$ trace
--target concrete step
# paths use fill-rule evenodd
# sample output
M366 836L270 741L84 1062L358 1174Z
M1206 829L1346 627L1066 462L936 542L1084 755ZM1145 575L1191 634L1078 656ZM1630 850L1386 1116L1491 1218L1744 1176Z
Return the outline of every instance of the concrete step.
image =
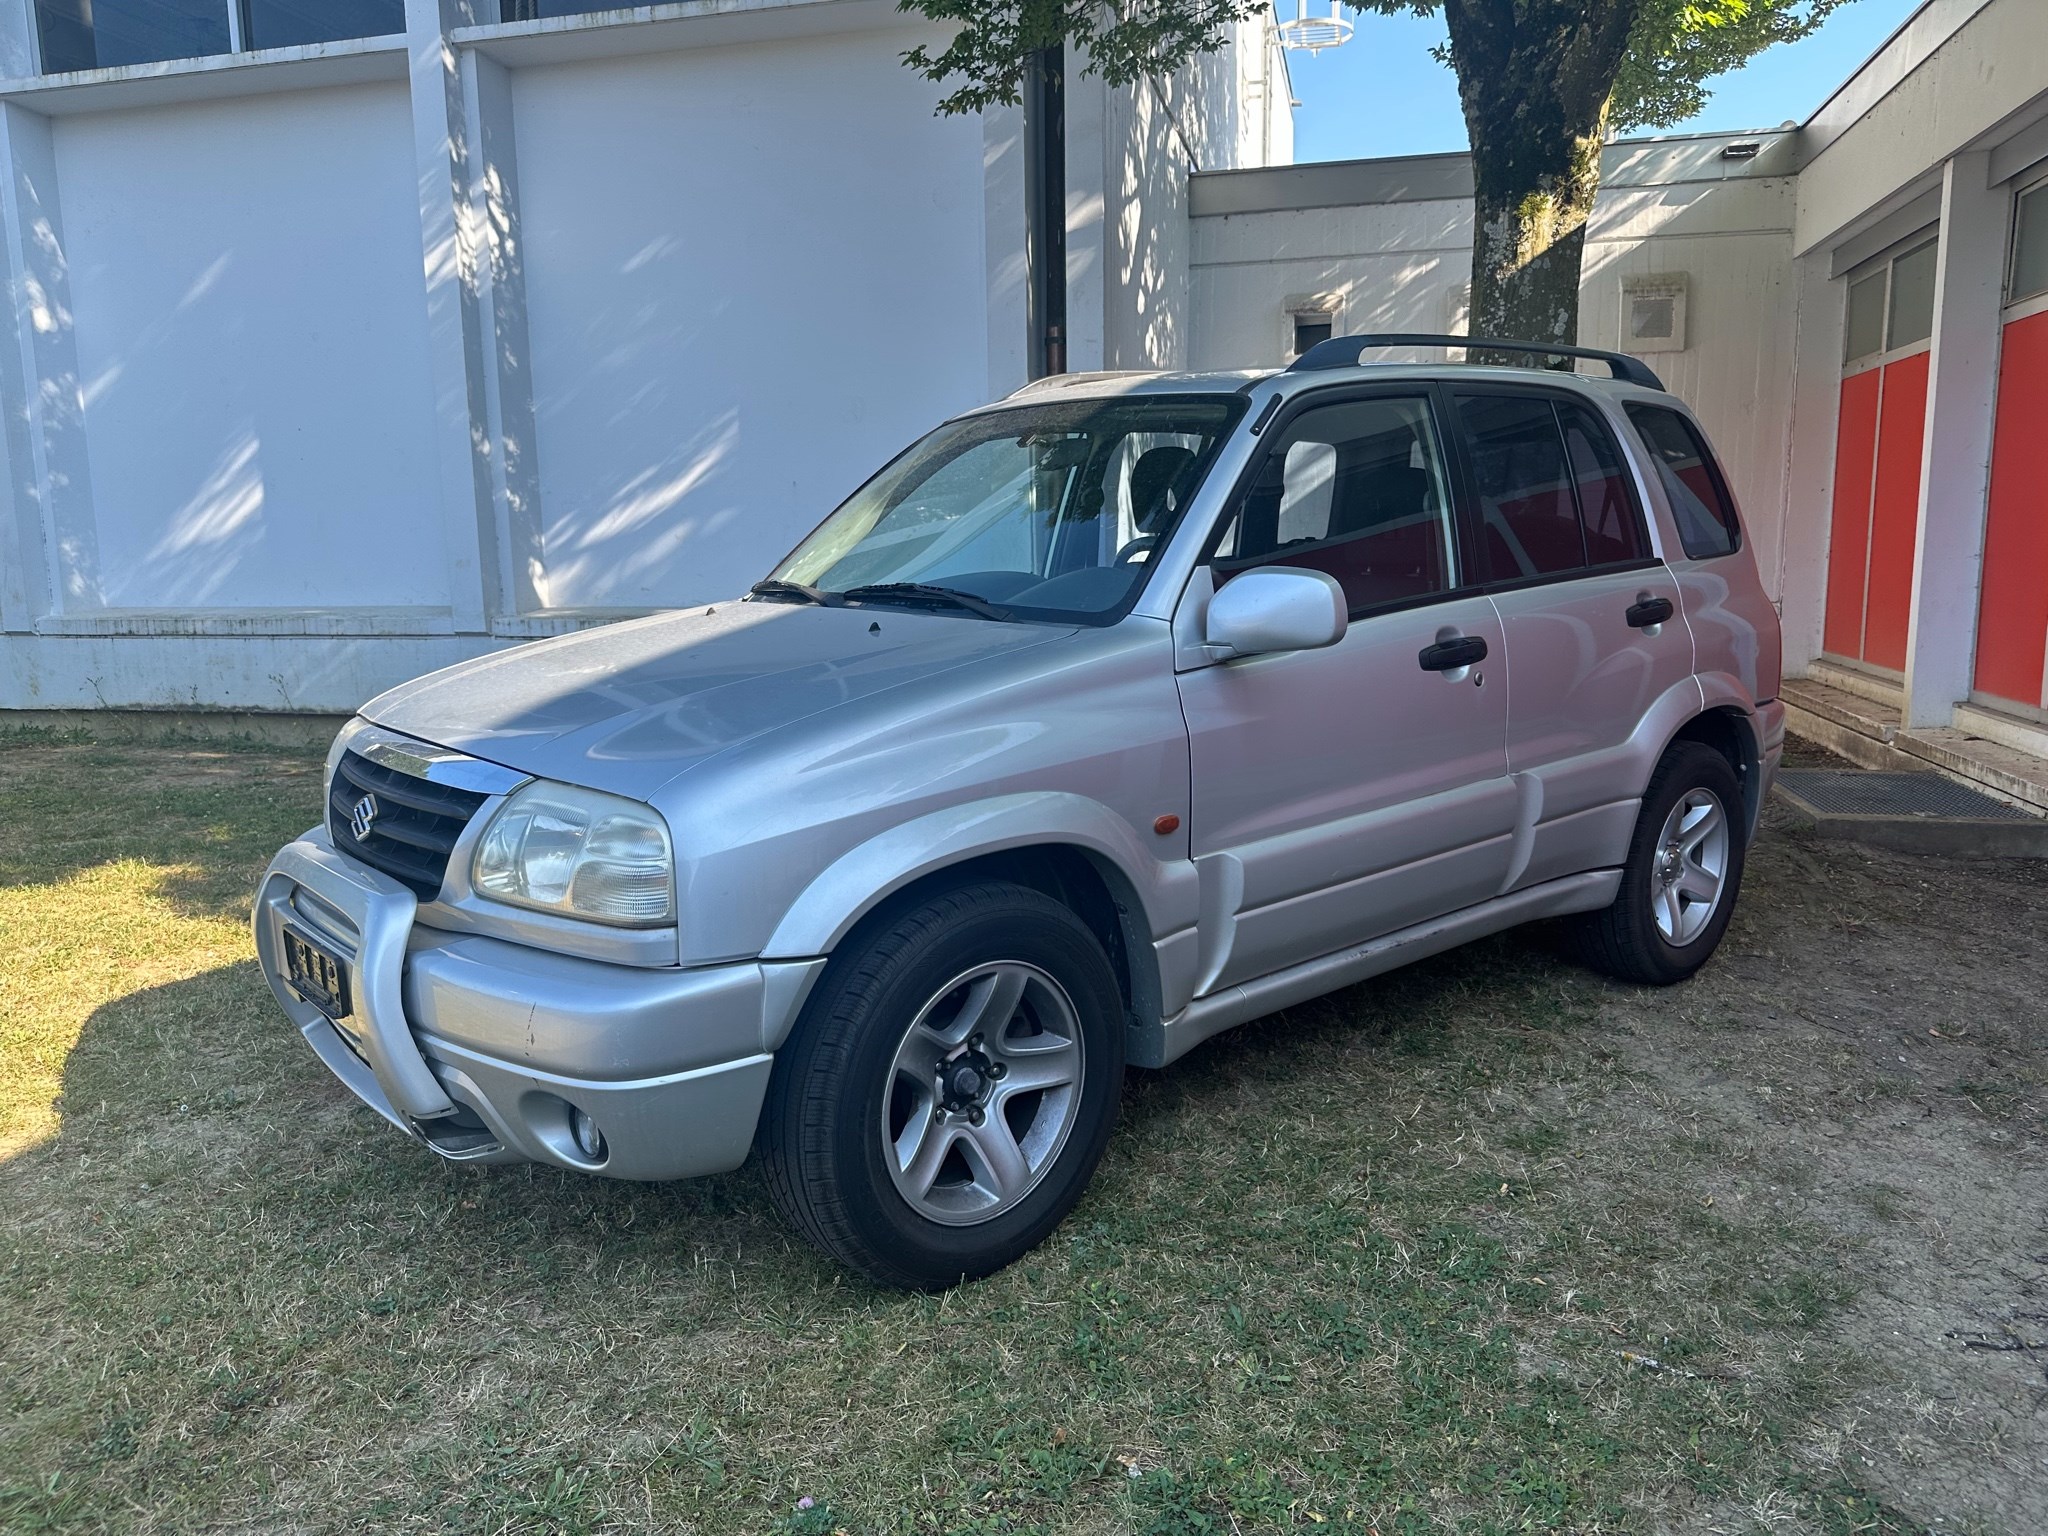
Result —
M1887 705L1897 711L1903 704L1903 683L1895 678L1869 672L1822 658L1816 658L1807 668L1805 679L1840 692L1851 694L1880 705Z
M1970 735L2008 746L2037 757L2048 759L2048 724L1982 705L1966 703L1956 706L1952 725Z
M1898 732L1893 745L1901 753L1925 763L1950 776L2018 801L2042 814L2048 814L2048 760L2003 744L1987 740L1955 728Z
M1904 730L1899 703L1836 687L1811 676L1786 682L1781 689L1789 731L1867 769L1878 771L1936 771L2038 814L2048 813L2048 758L1964 728ZM1826 675L1839 678L1843 669L1830 668Z
M1889 706L1809 678L1785 681L1779 695L1787 710L1787 728L1795 734L1866 768L1886 769L1898 766L1890 743L1899 730L1900 710L1896 705Z

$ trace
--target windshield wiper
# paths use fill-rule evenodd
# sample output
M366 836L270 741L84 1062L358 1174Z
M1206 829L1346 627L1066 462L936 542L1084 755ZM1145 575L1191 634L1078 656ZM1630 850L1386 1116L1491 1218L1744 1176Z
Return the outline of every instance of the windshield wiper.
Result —
M843 606L842 595L824 590L812 585L780 579L769 579L754 584L750 589L750 597L788 597L820 606L833 607Z
M894 599L936 602L958 607L989 619L1006 622L1015 620L1011 612L970 593L945 586L916 582L887 582L853 587L836 595L852 601L888 601Z

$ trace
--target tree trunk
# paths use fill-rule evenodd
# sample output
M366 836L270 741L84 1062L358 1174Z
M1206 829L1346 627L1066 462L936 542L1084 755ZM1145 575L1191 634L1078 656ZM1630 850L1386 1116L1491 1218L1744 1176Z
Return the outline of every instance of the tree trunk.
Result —
M1598 188L1608 105L1640 0L1447 0L1445 11L1473 156L1475 195L1469 334L1576 344L1585 229Z

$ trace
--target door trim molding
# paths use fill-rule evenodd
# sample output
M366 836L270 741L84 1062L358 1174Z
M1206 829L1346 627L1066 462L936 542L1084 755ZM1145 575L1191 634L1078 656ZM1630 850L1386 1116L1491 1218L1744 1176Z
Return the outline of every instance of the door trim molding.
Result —
M1581 873L1512 893L1223 990L1198 1000L1158 1026L1159 1052L1144 1057L1165 1066L1217 1033L1496 932L1540 918L1600 910L1616 900L1623 872L1614 869Z

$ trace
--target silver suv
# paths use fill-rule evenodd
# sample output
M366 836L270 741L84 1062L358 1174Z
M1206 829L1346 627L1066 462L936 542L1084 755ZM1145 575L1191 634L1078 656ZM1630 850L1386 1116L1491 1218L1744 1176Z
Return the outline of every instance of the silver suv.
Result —
M1038 1244L1076 1203L1106 1146L1126 1065L1161 1068L1218 1031L1529 919L1561 918L1589 963L1634 983L1677 983L1707 961L1725 930L1782 739L1779 632L1724 478L1695 419L1638 361L1595 353L1614 379L1488 365L1360 365L1368 346L1468 344L1460 338L1351 337L1322 343L1283 374L1058 377L945 424L880 471L747 596L538 643L452 667L369 702L329 755L326 821L278 853L255 902L256 945L277 999L335 1075L384 1118L451 1161L533 1161L630 1180L674 1179L733 1169L756 1149L781 1209L824 1250L884 1283L931 1288L993 1271Z

